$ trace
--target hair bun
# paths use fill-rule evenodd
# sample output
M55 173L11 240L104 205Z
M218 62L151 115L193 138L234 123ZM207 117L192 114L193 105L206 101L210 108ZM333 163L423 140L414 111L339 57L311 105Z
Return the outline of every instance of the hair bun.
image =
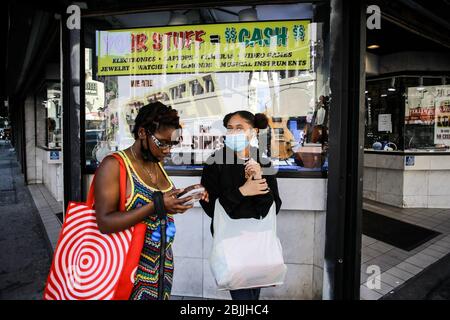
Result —
M268 119L266 115L262 113L257 113L255 114L254 123L254 127L258 129L266 129L268 126Z

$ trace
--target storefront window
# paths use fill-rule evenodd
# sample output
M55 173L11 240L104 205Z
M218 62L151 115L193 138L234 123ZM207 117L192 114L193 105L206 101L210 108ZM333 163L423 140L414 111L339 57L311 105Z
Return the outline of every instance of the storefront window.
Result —
M61 91L61 87L59 83L53 82L49 82L44 84L42 88L36 96L36 112L37 132L36 141L38 146L50 149L61 149L62 143L62 114Z
M404 151L428 150L433 151L447 151L450 146L450 125L448 119L450 115L450 85L447 85L448 77L444 76L418 76L398 76L380 79L375 79L367 81L366 106L366 138L365 142L366 148L378 150L393 151L399 150Z
M60 87L61 86L57 85L47 90L47 142L48 142L47 146L50 148L61 148L61 127L62 115L61 92Z
M329 104L328 35L323 26L329 21L320 21L319 16L328 17L321 12L328 9L328 5L299 4L256 6L251 18L239 13L244 7L205 8L185 11L182 25L176 24L170 12L153 12L102 18L102 29L98 19L91 19L86 36L86 59L85 158L87 168L93 170L109 152L129 147L134 141L132 130L137 113L142 106L154 101L160 101L178 110L183 128L183 141L172 149L171 157L166 159L165 165L168 170L191 171L199 170L212 152L223 145L224 128L221 121L226 114L238 110L246 110L256 113L264 113L269 119L269 128L263 133L268 138L264 152L281 172L318 173L321 177L327 170L328 121Z

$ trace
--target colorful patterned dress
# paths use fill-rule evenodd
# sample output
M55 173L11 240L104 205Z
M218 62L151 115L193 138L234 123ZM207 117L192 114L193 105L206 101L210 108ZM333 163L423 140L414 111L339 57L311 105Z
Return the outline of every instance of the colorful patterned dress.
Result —
M129 300L158 300L160 274L160 256L161 236L157 241L154 234L159 233L158 226L160 229L160 219L155 216L149 216L143 221L147 226L147 230L145 236L145 240L135 278L134 286ZM127 211L140 207L152 201L153 193L158 190L149 186L140 178L127 155L123 151L119 151L119 155L123 158L126 165L128 177L131 184L131 194L127 200L126 207ZM173 236L166 243L166 251L164 267L163 294L163 299L167 300L170 296L172 285L174 267L172 250ZM160 163L158 164L170 184L169 188L160 191L165 192L174 189L173 183L169 178ZM173 215L167 214L167 224L174 223Z

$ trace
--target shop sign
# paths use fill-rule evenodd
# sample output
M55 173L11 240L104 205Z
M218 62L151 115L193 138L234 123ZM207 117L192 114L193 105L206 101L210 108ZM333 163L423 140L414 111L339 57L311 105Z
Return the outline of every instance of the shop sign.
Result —
M98 76L117 75L161 74L186 73L225 72L292 70L310 70L310 59L309 20L295 20L293 21L276 21L197 25L176 26L99 31L97 44L98 56Z
M405 120L407 124L423 124L427 125L433 122L435 117L435 109L434 105L430 107L419 107L412 109L409 110L409 114L406 116Z
M86 81L86 88L85 93L86 95L90 95L97 96L98 95L97 82L91 81Z
M392 119L391 114L379 114L378 117L378 131L381 132L392 132Z
M446 85L441 86L409 87L407 93L407 100L405 110L405 124L433 125L437 127L438 120L439 106L438 100L446 99L450 100L450 86ZM441 114L442 121L444 121L445 114Z
M406 156L405 159L405 166L414 166L415 164L415 156Z

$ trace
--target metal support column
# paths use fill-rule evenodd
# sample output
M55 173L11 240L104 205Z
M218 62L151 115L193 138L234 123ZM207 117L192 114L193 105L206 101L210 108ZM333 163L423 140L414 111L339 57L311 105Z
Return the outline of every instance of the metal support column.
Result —
M63 112L63 156L64 178L64 207L66 208L69 201L82 201L82 195L81 188L82 182L80 154L80 106L84 106L84 97L82 89L84 85L84 56L81 50L82 33L80 29L68 29L66 26L68 15L64 14L61 19L62 69Z
M330 84L332 100L330 109L329 162L325 255L324 282L324 299L340 300L345 299L359 299L362 195L363 138L364 130L365 53L366 12L365 1L358 2L341 0L331 0L330 33L331 75Z

